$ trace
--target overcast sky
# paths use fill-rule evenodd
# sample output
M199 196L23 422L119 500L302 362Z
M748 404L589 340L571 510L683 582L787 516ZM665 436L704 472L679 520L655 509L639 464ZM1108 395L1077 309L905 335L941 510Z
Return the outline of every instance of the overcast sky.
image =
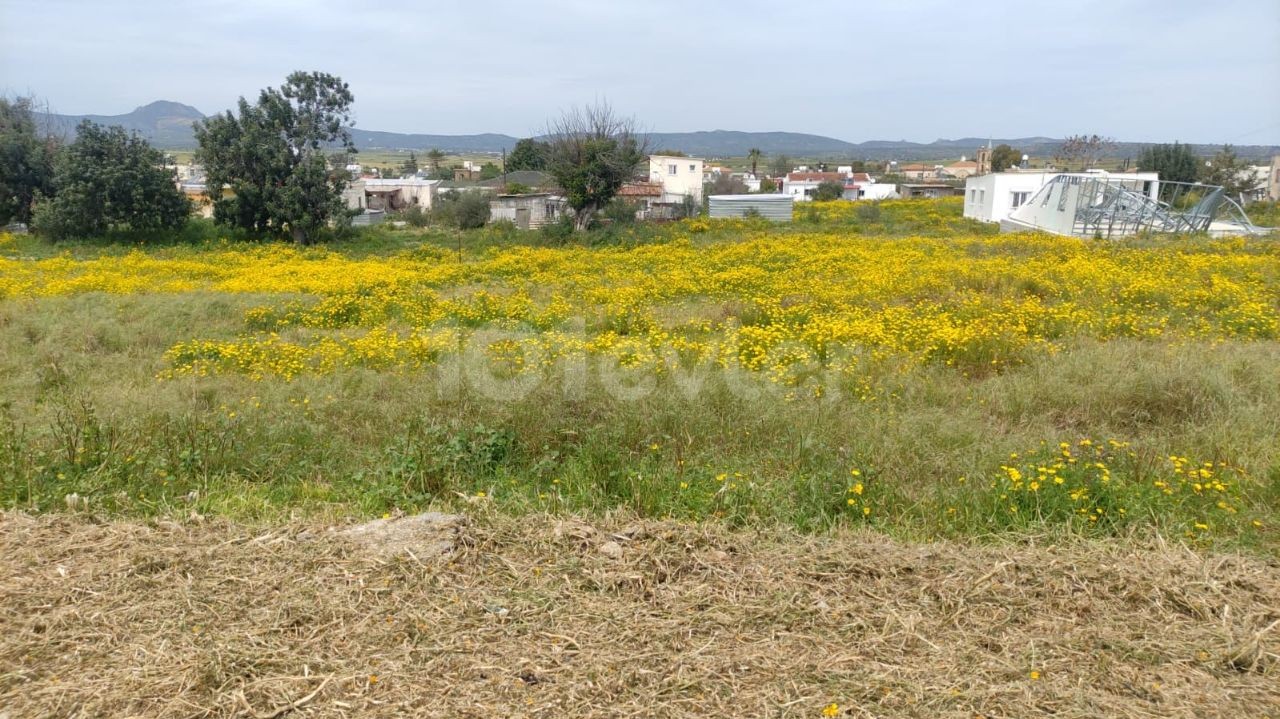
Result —
M158 98L184 102L210 115L301 68L339 74L354 91L358 128L448 134L498 132L521 136L543 129L547 117L566 107L602 97L655 132L718 129L812 132L848 140L1047 136L1094 132L1128 140L1280 144L1280 0L1071 0L1067 2L926 0L871 2L844 0L446 0L383 2L308 0L135 0L0 0L0 93L36 93L58 113L120 114Z

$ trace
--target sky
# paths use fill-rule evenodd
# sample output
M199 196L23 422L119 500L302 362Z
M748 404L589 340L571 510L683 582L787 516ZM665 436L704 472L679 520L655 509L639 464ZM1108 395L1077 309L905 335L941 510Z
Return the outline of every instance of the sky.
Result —
M382 3L318 0L132 0L0 0L0 94L36 94L57 113L120 114L157 99L182 101L210 115L283 80L291 70L319 70L342 76L354 92L356 127L371 130L449 134L496 132L519 136L536 134L566 108L605 99L648 131L732 130L809 132L851 141L983 137L1006 138L1096 133L1128 141L1280 144L1280 0L1072 0L1065 2L989 0L928 0L865 2L846 0L437 0Z

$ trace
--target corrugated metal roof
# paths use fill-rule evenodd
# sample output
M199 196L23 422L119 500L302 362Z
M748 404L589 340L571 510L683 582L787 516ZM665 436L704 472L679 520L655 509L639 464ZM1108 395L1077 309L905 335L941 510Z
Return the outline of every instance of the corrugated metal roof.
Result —
M709 197L709 216L713 218L739 218L753 214L778 222L790 222L792 218L793 197L789 195L775 194L740 194L738 195L713 195Z

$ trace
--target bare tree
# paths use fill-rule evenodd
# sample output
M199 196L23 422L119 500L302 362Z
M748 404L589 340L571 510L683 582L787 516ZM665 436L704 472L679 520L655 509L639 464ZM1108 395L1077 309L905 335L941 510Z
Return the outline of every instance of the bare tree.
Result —
M611 201L623 184L632 179L641 163L647 156L647 140L636 132L634 119L619 117L606 100L579 108L572 108L550 123L547 132L547 170L565 192L568 203L575 211L575 229L586 229L595 213Z
M1061 159L1065 165L1065 169L1070 170L1072 164L1080 163L1080 170L1087 170L1095 166L1099 159L1115 148L1117 142L1112 138L1096 135L1081 135L1070 136L1064 139L1056 157Z

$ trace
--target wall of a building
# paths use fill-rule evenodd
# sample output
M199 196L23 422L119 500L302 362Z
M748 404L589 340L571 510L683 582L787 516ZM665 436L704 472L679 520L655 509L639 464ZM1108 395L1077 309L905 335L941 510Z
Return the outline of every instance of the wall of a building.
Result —
M490 223L505 220L516 223L519 216L518 211L524 209L529 211L529 225L527 229L538 229L549 223L553 222L564 213L566 207L563 198L552 196L543 195L539 196L515 197L499 197L490 201Z
M663 188L662 203L680 203L686 195L691 196L700 204L703 196L703 177L704 161L700 158L655 155L650 156L649 169L650 181L660 183ZM675 173L671 172L671 166L675 167Z
M997 222L1008 217L1013 209L1013 192L1027 192L1029 200L1045 184L1061 172L1019 172L1017 173L994 173L966 178L964 202L964 216L986 222Z

